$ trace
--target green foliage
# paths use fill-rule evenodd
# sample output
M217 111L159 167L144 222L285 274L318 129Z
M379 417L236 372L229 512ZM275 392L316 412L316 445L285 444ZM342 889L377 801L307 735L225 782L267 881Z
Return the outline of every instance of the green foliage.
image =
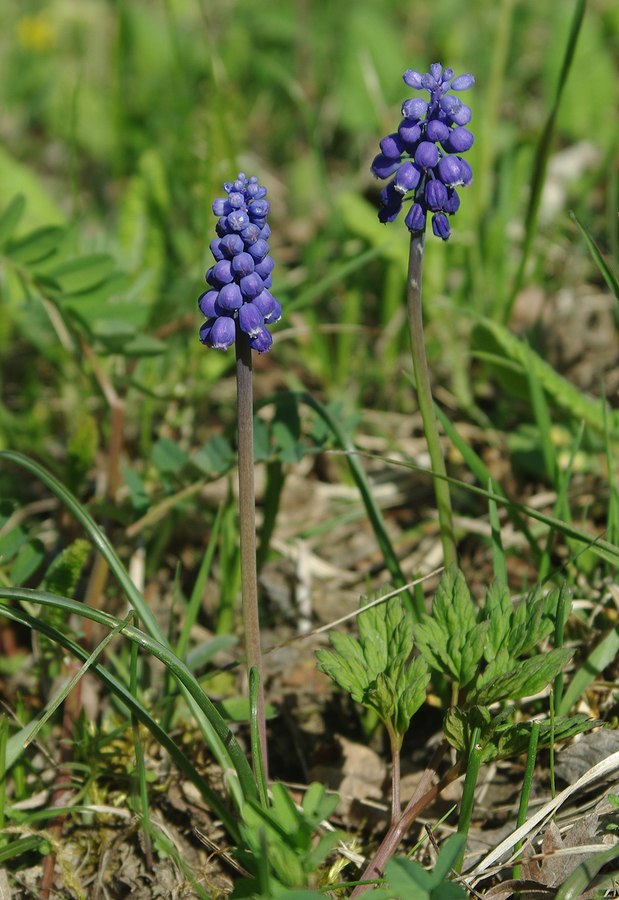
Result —
M542 657L521 661L519 657L531 653L534 647L552 631L559 593L556 589L544 595L538 588L514 606L507 588L501 581L495 580L488 589L483 606L478 609L472 599L462 573L454 568L445 570L437 589L431 615L426 614L415 628L415 640L430 666L453 681L457 690L471 702L489 704L509 697L513 699L536 693L560 671L571 655L569 651L555 650Z
M299 808L284 785L276 782L271 787L272 798L266 809L256 802L250 801L243 808L241 830L244 846L237 854L239 861L249 871L254 873L250 879L241 879L236 885L232 896L236 898L247 897L273 898L283 896L290 897L289 893L280 893L282 889L310 887L320 867L341 838L338 832L325 832L316 841L316 834L321 822L332 814L339 801L337 795L327 793L323 785L316 783L309 785Z
M463 836L454 833L442 846L432 871L427 871L418 863L405 857L396 857L389 861L385 868L385 885L372 892L371 896L376 900L448 900L466 900L467 892L461 885L448 880L448 876L464 846L465 840Z
M51 563L45 575L41 586L43 590L60 595L69 597L73 595L85 564L90 553L91 547L90 543L83 539L76 539L73 543L66 547Z
M443 725L445 736L451 745L465 758L468 754L475 729L479 729L477 746L480 750L481 764L497 759L510 758L521 755L528 748L532 725L531 721L514 722L514 709L508 708L496 714L492 712L485 706L472 706L467 708L453 707L447 710ZM552 721L540 721L539 741L538 746L544 746L565 741L578 734L599 726L600 722L581 714L570 717L559 717Z
M400 746L414 714L424 702L429 678L428 667L421 657L410 660L413 649L413 628L411 615L405 611L397 598L392 598L362 611L358 616L359 640L345 633L330 631L329 636L333 651L317 650L318 668L326 674L339 686L348 692L354 700L369 709L373 709Z
M431 615L425 614L415 629L415 639L424 657L431 667L451 678L461 688L466 688L474 678L483 655L489 621L478 621L478 614L462 573L454 568L449 568L443 575L436 592Z

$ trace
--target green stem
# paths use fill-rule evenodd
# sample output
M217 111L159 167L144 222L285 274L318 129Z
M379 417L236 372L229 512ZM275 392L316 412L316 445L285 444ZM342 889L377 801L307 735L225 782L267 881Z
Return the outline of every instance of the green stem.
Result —
M260 635L256 558L255 496L254 477L253 404L252 362L249 337L237 327L236 344L236 367L237 389L239 496L240 561L241 565L242 599L247 674L254 668L258 676L257 696L256 700L257 720L265 777L268 781L268 765L263 671ZM259 770L254 764L254 775L258 775Z
M394 825L399 819L401 814L400 801L401 771L401 739L390 723L386 723L390 741L392 761L392 767L391 780L392 784L391 809L391 825Z
M457 831L466 838L469 830L473 812L474 798L481 762L481 749L477 746L480 734L480 730L477 726L472 733L464 783ZM466 845L464 845L454 865L455 872L460 873L463 864Z
M407 285L407 307L412 356L419 406L433 473L439 476L446 476L446 469L440 442L434 410L424 339L421 292L424 254L424 233L412 231L411 236ZM433 477L445 566L457 564L457 557L453 526L449 484L443 478Z
M351 895L351 900L370 890L374 885L374 880L382 875L386 864L392 857L416 818L429 806L444 789L462 774L463 762L459 761L448 771L438 783L430 787L421 796L417 791L409 802L397 822L391 824L376 853L366 868Z
M6 794L7 778L6 755L9 725L7 716L0 712L0 848L7 842L6 837L1 834L5 825L5 812Z
M519 828L524 824L528 808L535 766L537 749L540 727L540 723L536 720L532 725L522 786L519 805L517 821L517 828ZM522 873L522 866L519 864L513 868L513 879L520 880ZM519 850L523 841L519 841L515 847L515 851Z

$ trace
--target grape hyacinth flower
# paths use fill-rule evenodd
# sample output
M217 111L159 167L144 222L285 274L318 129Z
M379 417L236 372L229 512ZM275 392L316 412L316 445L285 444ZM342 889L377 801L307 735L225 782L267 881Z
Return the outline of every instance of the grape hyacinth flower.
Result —
M207 290L199 297L198 306L207 319L200 328L200 340L208 347L225 350L234 343L236 356L239 500L239 531L242 607L246 661L251 693L255 697L257 741L252 740L253 766L261 794L266 798L266 783L268 776L265 705L257 580L253 413L252 349L261 353L269 350L273 340L268 327L281 318L281 306L270 292L273 265L268 240L271 232L266 220L270 208L265 187L259 184L257 177L239 173L234 181L223 184L227 196L213 201L213 212L218 218L215 237L209 245L215 262L206 273Z
M374 175L382 179L393 176L388 184L381 192L381 207L378 215L382 222L392 222L398 215L406 199L413 200L404 221L411 232L425 232L427 213L432 213L432 227L434 234L446 241L450 236L450 225L448 217L458 210L460 201L456 187L469 185L472 179L471 167L460 155L472 147L474 136L466 127L471 118L471 110L452 91L465 91L474 84L474 77L469 74L454 77L454 69L444 69L440 63L433 63L426 75L409 69L403 75L404 82L412 89L428 91L429 99L413 98L405 101L402 106L403 118L396 132L389 135L380 142L381 151L375 158L371 167Z
M199 308L206 318L200 330L200 340L209 347L224 350L235 343L239 331L248 335L251 348L261 352L269 351L273 339L267 327L281 319L281 306L270 292L273 265L268 240L270 229L266 221L270 206L266 199L267 189L259 184L255 175L249 178L243 173L239 173L235 181L223 184L227 197L215 199L212 212L219 218L216 227L217 237L211 241L210 248L215 261L206 273L206 281L210 288L198 298Z
M402 104L403 118L397 130L380 141L380 154L375 157L371 168L375 177L392 179L381 192L380 221L394 222L406 200L412 201L404 220L410 232L410 245L407 284L407 314L418 403L430 457L445 565L458 564L449 484L435 415L424 339L421 297L426 223L428 213L432 214L432 233L446 242L450 234L449 218L459 207L458 187L469 185L472 179L471 167L460 155L472 147L474 137L466 127L472 116L471 109L450 91L465 91L476 82L471 73L455 77L454 70L434 62L426 74L407 69L402 78L409 87L427 92L430 99L412 98Z

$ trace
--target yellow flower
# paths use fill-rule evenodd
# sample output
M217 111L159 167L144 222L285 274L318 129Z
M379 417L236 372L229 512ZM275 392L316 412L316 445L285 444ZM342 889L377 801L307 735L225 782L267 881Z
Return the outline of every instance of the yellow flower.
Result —
M56 36L54 27L49 17L43 13L33 15L25 16L18 20L16 27L18 41L23 49L38 53L44 52L50 49L54 46Z

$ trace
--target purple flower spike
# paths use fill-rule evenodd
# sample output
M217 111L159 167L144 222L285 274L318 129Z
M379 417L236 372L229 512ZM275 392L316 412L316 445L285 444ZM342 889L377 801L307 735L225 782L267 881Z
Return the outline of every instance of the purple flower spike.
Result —
M460 157L473 145L474 135L465 127L471 120L471 109L450 91L467 91L476 81L470 74L456 76L453 69L434 63L425 75L409 68L403 75L404 82L412 89L426 91L430 99L410 98L402 104L402 119L396 133L388 135L380 144L381 151L372 163L372 173L380 179L392 178L381 192L379 218L382 223L394 221L405 203L413 201L405 217L405 223L411 232L425 232L428 212L432 212L432 229L434 234L443 240L448 240L451 230L449 216L456 212L461 201L454 187L469 185L472 179L471 167Z
M211 287L199 296L198 305L206 320L200 328L200 341L208 347L224 350L234 344L238 337L246 335L251 347L259 352L268 352L273 339L265 323L274 324L281 316L281 306L267 289L272 283L271 273L274 265L267 242L271 232L265 221L271 206L265 198L267 192L254 175L250 178L240 172L234 181L223 184L226 197L216 199L213 203L213 212L218 219L215 229L218 236L210 242L210 249L216 263L206 272L206 282ZM395 168L399 167L399 160L395 159Z

